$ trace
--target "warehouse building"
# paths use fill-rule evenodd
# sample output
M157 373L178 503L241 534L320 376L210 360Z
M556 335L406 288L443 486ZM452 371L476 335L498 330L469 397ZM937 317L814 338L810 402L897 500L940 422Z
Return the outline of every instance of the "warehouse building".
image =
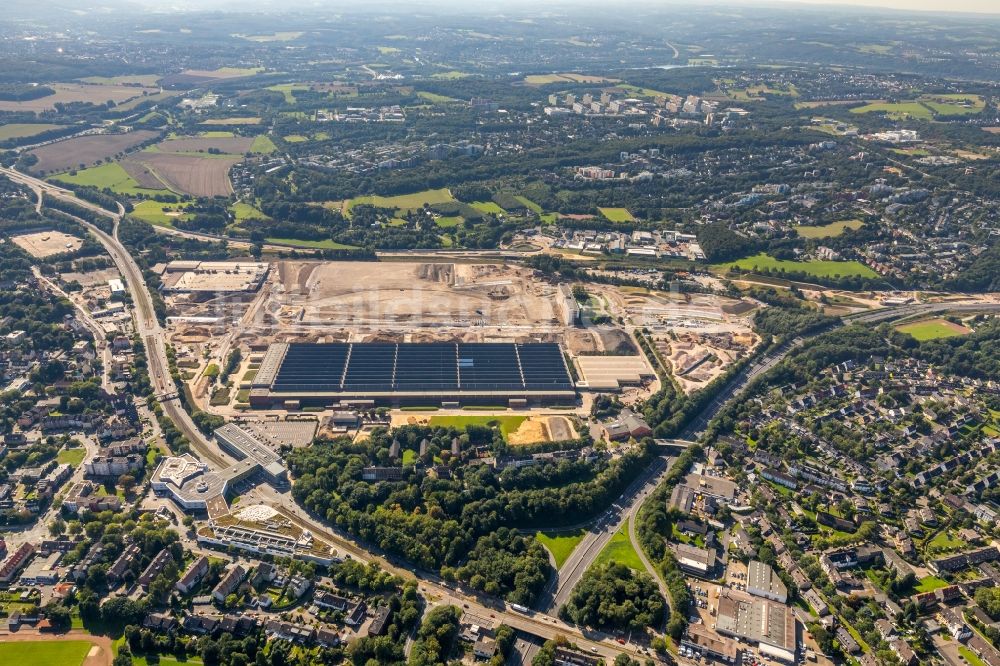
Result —
M279 343L270 346L251 385L250 403L253 408L354 407L417 405L454 407L464 405L499 405L523 407L533 404L575 404L576 392L560 346L553 343L333 343L326 344Z

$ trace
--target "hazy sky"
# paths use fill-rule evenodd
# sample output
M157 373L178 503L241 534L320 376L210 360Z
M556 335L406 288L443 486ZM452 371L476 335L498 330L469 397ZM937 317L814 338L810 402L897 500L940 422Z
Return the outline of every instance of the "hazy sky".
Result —
M974 12L1000 14L1000 0L950 0L946 3L939 0L796 0L794 1L809 4L845 5L850 5L874 7L883 7L895 9L946 12Z

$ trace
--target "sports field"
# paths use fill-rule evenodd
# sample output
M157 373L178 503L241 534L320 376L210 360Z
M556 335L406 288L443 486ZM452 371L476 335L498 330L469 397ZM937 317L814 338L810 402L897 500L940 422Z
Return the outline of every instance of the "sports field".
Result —
M440 416L432 416L429 420L430 427L451 427L461 429L469 425L491 426L489 427L499 426L502 435L506 439L510 432L514 431L526 420L528 416L498 415L442 415Z
M795 231L801 236L807 238L827 238L839 236L847 229L855 230L861 228L864 223L860 220L854 219L835 222L827 225L816 226L806 225L802 225L795 227Z
M769 270L777 272L800 272L819 277L846 277L855 276L877 278L878 274L866 266L856 261L828 261L814 260L805 262L775 259L761 252L760 254L735 261L718 264L711 267L715 270L725 272L732 266L736 266L743 270L749 271L760 270Z
M936 318L897 326L897 330L910 335L918 341L922 341L966 335L972 333L971 329L940 318Z
M6 642L0 641L0 664L6 664L22 666L79 666L87 656L92 646L91 642L84 640L77 640L53 641L20 641Z
M355 197L348 202L348 210L359 204L367 204L385 208L392 208L404 211L422 208L424 204L454 203L456 200L447 188L433 189L410 194L390 196L371 195Z
M627 519L622 527L616 532L595 560L594 565L602 565L612 560L625 565L637 571L645 571L644 566L628 536L629 521Z
M558 569L566 560L585 535L585 531L582 528L577 530L568 532L536 532L536 539L544 545L552 555Z
M605 218L612 222L633 222L635 219L627 209L623 208L616 208L612 207L608 208L601 207L598 210Z

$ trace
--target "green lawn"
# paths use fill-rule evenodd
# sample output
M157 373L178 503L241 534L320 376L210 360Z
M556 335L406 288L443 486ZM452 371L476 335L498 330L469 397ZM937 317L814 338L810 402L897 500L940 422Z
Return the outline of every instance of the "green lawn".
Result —
M285 99L286 104L296 104L296 100L294 96L294 91L305 91L309 90L308 86L291 83L289 84L280 84L268 87L267 90L270 90L282 93Z
M876 112L884 112L889 117L895 119L900 119L908 117L925 120L930 120L933 116L932 111L926 106L916 101L909 102L880 102L867 104L863 106L850 109L851 113L862 114Z
M146 194L151 195L163 194L163 190L153 190L140 187L138 182L133 179L118 163L109 163L77 171L72 175L68 172L56 175L51 178L69 183L84 186L91 186L101 189L108 188L115 192L130 195Z
M507 212L493 201L477 201L470 204L471 207L482 213L498 215L504 214Z
M290 134L281 138L287 143L299 143L308 142L309 138L306 136L295 134Z
M199 133L199 136L205 138L232 138L236 136L232 131L226 130L207 130Z
M524 196L516 195L514 198L520 202L528 208L537 214L541 214L543 210L541 206Z
M878 274L866 266L856 261L828 261L814 260L805 262L799 261L779 260L762 253L735 261L714 265L713 269L724 272L734 265L748 271L769 269L773 271L801 272L819 277L854 276L877 278Z
M434 104L445 104L459 101L454 98L438 94L425 91L418 91L417 94L418 97Z
M384 208L390 208L402 210L414 210L422 207L426 204L450 203L456 201L448 188L428 190L402 195L388 196L372 195L355 197L348 202L348 210L354 206L361 204L368 204Z
M431 75L431 78L442 80L455 80L464 78L469 76L469 74L455 70L448 70L450 71L440 72Z
M355 249L357 247L339 243L332 240L308 240L292 239L274 238L270 237L265 239L267 243L287 245L296 247L320 249Z
M53 640L47 641L0 642L0 664L16 664L20 666L79 666L85 659L92 645L88 640Z
M626 565L637 571L646 571L628 536L629 521L627 519L622 527L617 531L595 560L594 565L603 564L613 560Z
M962 540L949 534L949 530L943 530L934 536L927 545L936 552L954 551L964 548L967 544Z
M972 332L971 330L943 319L932 319L898 326L895 328L899 331L910 335L918 341L922 341L966 335Z
M464 415L448 416L444 415L430 417L429 423L430 427L451 427L462 429L469 425L494 426L499 426L502 435L506 438L510 432L515 431L526 420L528 416L512 415L484 415L480 416Z
M557 570L563 564L586 534L585 530L580 529L570 532L536 532L536 539L544 545L552 555L555 561Z
M928 576L919 580L917 585L913 586L913 593L919 593L930 592L942 588L947 587L948 583L944 580L935 576Z
M406 449L402 451L402 465L412 465L416 462L418 454L417 452L411 449Z
M802 225L795 227L795 231L802 237L815 239L820 238L827 238L839 236L847 229L855 230L861 228L864 223L860 220L854 219L835 222L827 225L817 226Z
M254 140L251 146L250 152L263 154L270 153L277 151L277 147L268 135L258 135Z
M963 645L958 645L958 653L963 657L970 666L987 666L987 664L981 659L970 649Z
M150 200L146 200L138 203L134 206L131 216L155 225L164 226L172 226L172 222L177 219L183 219L188 214L172 215L168 213L179 213L185 208L187 204L176 204L162 203Z
M266 220L270 218L254 206L243 202L236 202L232 208L237 222L241 222L245 220L254 219L261 219Z
M605 218L612 222L630 222L634 221L634 218L628 210L624 208L606 208L602 207L598 209Z
M10 139L31 137L47 131L59 129L65 127L64 125L48 124L37 124L13 123L0 126L0 141Z
M464 219L460 216L443 216L436 218L435 222L438 227L447 228L455 227L463 223Z
M82 462L86 454L86 448L82 447L70 448L66 448L59 451L57 455L57 462L60 464L69 464L78 467Z

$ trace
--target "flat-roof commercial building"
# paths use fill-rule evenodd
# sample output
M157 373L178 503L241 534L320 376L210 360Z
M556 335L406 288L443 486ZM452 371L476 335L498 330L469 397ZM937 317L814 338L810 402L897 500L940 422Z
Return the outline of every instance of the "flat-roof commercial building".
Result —
M771 601L738 594L731 591L725 591L720 595L715 629L720 635L744 639L758 644L758 649L767 656L789 663L794 663L797 649L797 640L795 620L788 606Z
M776 573L771 566L759 561L750 561L748 568L746 590L749 594L778 602L783 604L787 602L787 588L781 579Z
M288 482L288 474L280 456L259 438L250 432L234 424L230 423L215 430L214 435L221 448L239 460L246 460L253 461L259 464L262 472L269 482L278 486L285 486Z
M248 459L242 460L219 472L210 472L207 465L199 461L190 454L163 458L151 477L151 486L155 492L168 495L183 508L190 511L208 511L212 502L223 498L230 484L234 484L260 471L260 464L255 460Z
M432 405L444 403L481 405L573 404L576 400L576 392L560 346L553 343L461 343L279 343L270 346L251 385L250 403L253 408L278 408L390 405Z

